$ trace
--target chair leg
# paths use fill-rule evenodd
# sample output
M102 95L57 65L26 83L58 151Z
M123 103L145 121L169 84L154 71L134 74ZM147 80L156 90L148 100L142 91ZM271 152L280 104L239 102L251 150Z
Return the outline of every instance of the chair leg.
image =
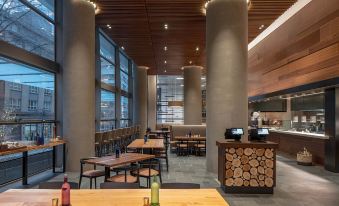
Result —
M97 178L96 177L94 178L95 184L95 190L97 187Z
M92 189L92 178L90 178L90 189Z
M83 175L80 175L79 182L79 190L81 188L82 176Z
M168 156L166 154L166 163L167 173L169 169L168 170L169 166L168 161Z

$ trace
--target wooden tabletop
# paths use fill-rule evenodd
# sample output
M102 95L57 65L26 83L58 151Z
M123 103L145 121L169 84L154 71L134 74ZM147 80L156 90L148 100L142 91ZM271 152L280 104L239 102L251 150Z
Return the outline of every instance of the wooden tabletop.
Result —
M175 139L173 140L182 141L206 141L206 137L201 137L203 136L197 137L191 137L181 136L177 136L173 138Z
M144 197L150 197L150 189L131 189L101 190L98 189L94 190L71 190L71 204L74 206L120 206L122 205L127 206L142 206ZM222 197L215 189L160 189L160 205L163 206L228 206L227 202ZM61 196L60 190L42 190L36 189L16 190L12 189L0 194L0 206L50 206L53 198L59 198L59 205Z
M42 145L33 145L18 149L5 151L1 152L0 151L0 156L8 155L13 154L20 153L28 151L38 150L48 148L52 148L50 147L61 145L67 143L63 140L58 140L60 141L50 142L49 143Z
M126 147L128 148L133 149L163 149L164 147L164 140L162 139L148 139L145 145L144 140L145 139L137 139L135 140Z
M153 155L144 154L136 153L122 153L119 158L116 158L114 154L114 156L108 156L92 159L91 159L84 161L88 164L93 164L101 166L110 167L114 167L123 165L136 162L154 158L156 157Z
M226 140L220 140L216 142L216 144L218 147L222 147L229 148L234 147L250 148L248 147L257 148L277 148L278 146L278 144L273 142L267 141L246 141L240 140L242 141Z

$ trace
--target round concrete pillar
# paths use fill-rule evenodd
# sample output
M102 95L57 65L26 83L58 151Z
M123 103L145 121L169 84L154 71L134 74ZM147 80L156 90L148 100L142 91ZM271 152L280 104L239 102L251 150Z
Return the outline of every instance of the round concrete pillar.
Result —
M137 68L136 67L134 82L134 94L133 115L133 119L135 124L140 125L141 131L139 138L142 138L147 128L147 105L148 90L147 81L148 83L147 74L148 67L141 66Z
M68 0L63 2L63 48L62 77L62 103L63 107L62 128L63 136L67 141L67 158L66 171L80 171L79 162L81 158L89 157L94 155L95 116L95 11L91 3L83 0Z
M216 141L224 138L224 133L226 128L238 127L243 128L247 137L248 100L247 99L247 77L248 33L248 21L247 0L213 0L207 5L206 24L207 62L207 133L207 169L211 172L217 173L218 165L218 156Z
M198 66L185 66L184 68L183 66L184 74L184 124L187 125L201 125L202 121L202 104L201 83L201 79L202 67Z

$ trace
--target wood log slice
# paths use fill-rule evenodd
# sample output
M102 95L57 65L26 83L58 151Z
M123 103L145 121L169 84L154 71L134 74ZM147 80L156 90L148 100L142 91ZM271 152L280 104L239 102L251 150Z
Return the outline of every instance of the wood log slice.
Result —
M249 180L250 180L250 178L251 176L249 172L243 172L243 175L244 179Z
M274 166L274 162L272 160L268 159L265 160L265 165L269 168L273 168Z
M226 180L226 184L225 182L226 186L233 186L234 183L234 179L232 178L227 178Z
M258 172L257 168L252 167L250 170L250 173L255 176L256 174L257 176Z
M234 174L233 177L236 178L242 177L243 173L243 170L241 168L237 168L234 170Z
M244 153L244 154L248 156L252 155L253 151L253 149L251 148L245 148Z
M232 155L228 153L226 155L226 160L229 161L233 161L233 155Z
M255 179L251 179L250 182L250 186L253 187L258 187L259 185L257 180Z
M263 155L261 159L263 160L266 160L266 157L264 156Z
M245 172L250 171L251 168L249 164L245 164L244 166L243 164L243 171L247 171Z
M250 182L247 180L245 180L243 184L243 185L247 187L248 185L249 187Z
M265 174L265 171L264 167L260 166L256 169L258 169L258 173L261 174Z
M259 180L259 185L260 187L264 187L265 185L265 183L262 179L260 182Z
M254 159L253 159L249 161L250 166L253 167L258 167L259 165L259 164L258 160Z
M233 154L233 158L237 158L237 155L235 154Z
M266 167L265 163L266 162L262 160L261 162L260 160L260 166L264 167L265 165Z
M226 163L226 169L227 169L231 168L232 164L232 162L228 161Z
M259 175L258 178L260 181L264 181L265 180L265 176L263 175Z
M226 178L232 178L234 174L233 170L229 169L227 170L226 171Z
M241 158L241 163L244 165L248 163L249 161L249 160L248 156L242 155Z
M273 156L273 151L270 149L266 149L265 152L265 157L269 159L271 159Z
M272 187L274 183L273 184L273 179L271 178L265 178L265 185L268 187Z
M237 186L242 186L243 184L243 179L239 178L235 178L237 179L234 179L234 185Z
M236 150L236 154L239 156L242 156L243 154L243 148L239 148Z
M273 169L269 168L268 167L265 171L265 175L268 177L272 178L273 176Z
M258 156L254 153L251 155L252 159L256 159L257 157Z
M236 153L235 152L235 148L230 148L228 152L232 154Z
M266 150L261 148L256 150L256 155L260 157L264 155L265 151Z
M239 167L241 165L241 161L238 159L233 159L232 164L234 167Z

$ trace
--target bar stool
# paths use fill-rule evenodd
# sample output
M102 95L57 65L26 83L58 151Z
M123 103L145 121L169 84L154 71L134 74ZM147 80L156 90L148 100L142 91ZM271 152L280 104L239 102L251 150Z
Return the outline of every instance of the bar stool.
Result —
M98 132L96 133L95 134L95 152L96 156L101 156L102 154L102 133Z

